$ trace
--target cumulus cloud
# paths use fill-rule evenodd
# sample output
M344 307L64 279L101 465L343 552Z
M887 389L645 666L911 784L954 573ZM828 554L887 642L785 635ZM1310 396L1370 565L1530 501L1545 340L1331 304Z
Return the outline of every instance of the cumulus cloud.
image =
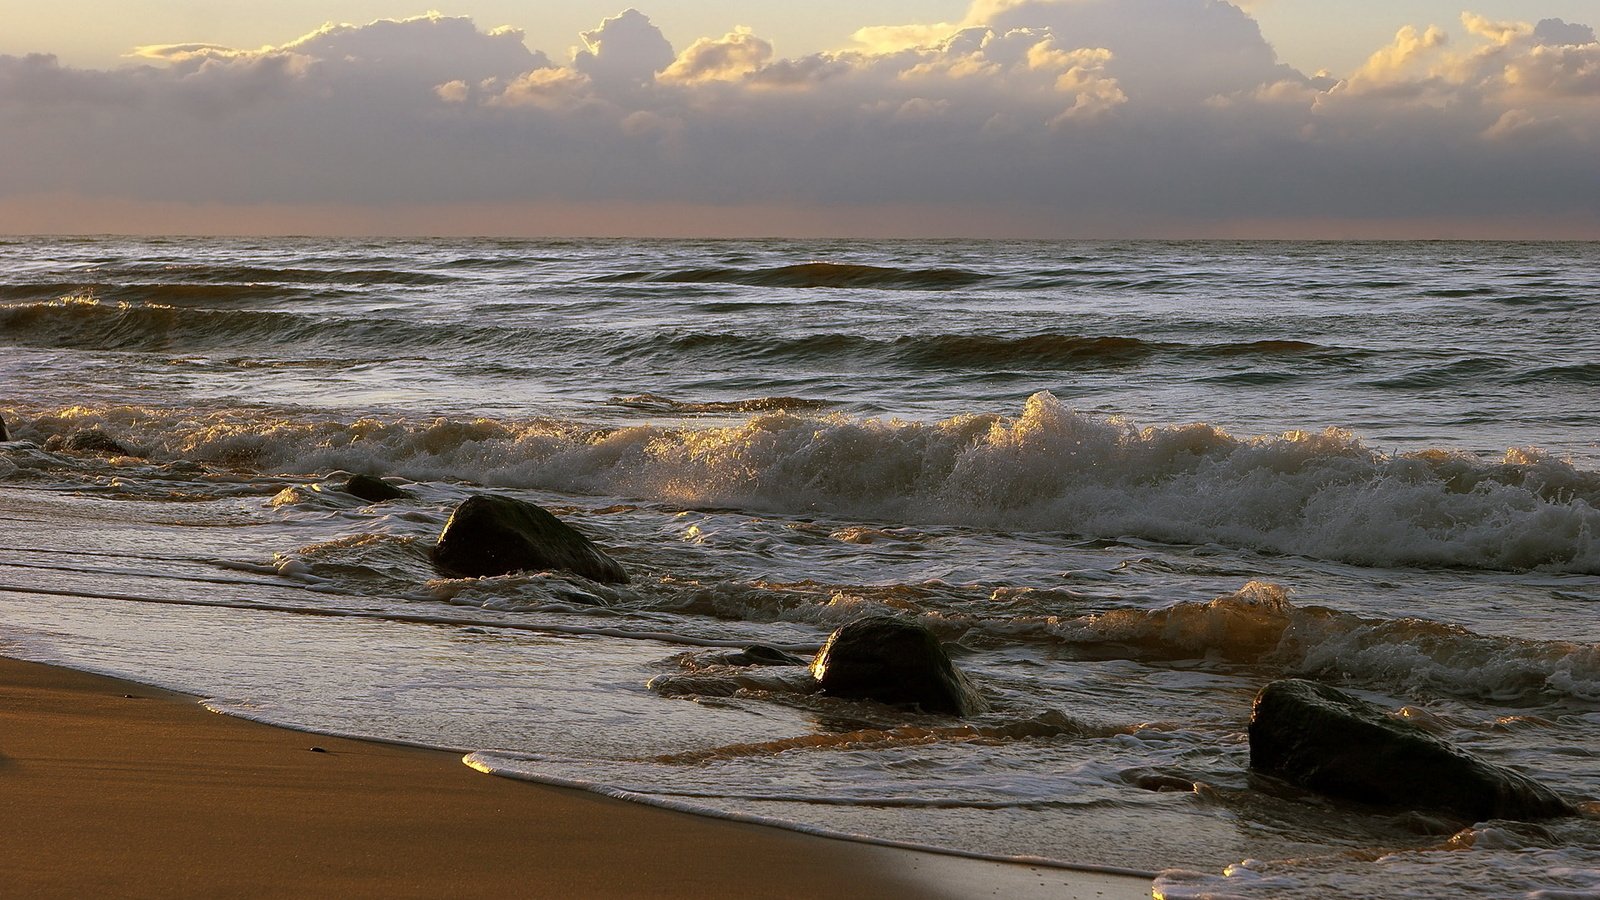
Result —
M1445 46L1448 42L1448 35L1438 26L1431 26L1423 30L1407 24L1399 30L1390 44L1373 53L1361 68L1351 75L1351 84L1360 89L1369 85L1382 86L1410 81L1406 76L1424 62L1432 50Z
M629 8L615 17L606 18L598 28L581 34L585 47L574 52L572 67L603 86L638 87L653 82L656 74L673 63L674 55L671 45L654 24L637 9Z
M960 22L888 24L861 29L852 49L780 59L769 40L742 27L674 49L646 14L630 8L598 24L561 61L527 47L521 33L442 15L322 27L289 44L248 49L194 43L140 47L127 67L109 71L75 70L46 55L0 58L0 207L7 198L65 195L198 204L329 204L366 209L484 204L588 204L594 209L692 204L701 209L802 209L819 221L860 221L868 209L918 209L903 230L1075 234L1262 229L1265 222L1359 222L1559 220L1600 233L1600 193L1591 162L1600 148L1600 46L1589 26L1549 18L1532 23L1463 15L1468 38L1458 44L1429 22L1409 26L1343 77L1309 77L1279 62L1254 21L1238 6L1209 0L978 0ZM613 231L629 231L625 210Z
M1590 26L1570 24L1558 19L1546 19L1536 24L1514 21L1496 21L1467 11L1461 15L1462 26L1479 41L1465 48L1452 48L1443 31L1434 25L1424 31L1408 25L1398 33L1393 43L1374 54L1365 66L1338 87L1342 91L1379 93L1395 97L1425 98L1433 103L1452 102L1480 108L1556 104L1567 100L1600 97L1600 47ZM1588 124L1592 125L1594 109L1589 109Z
M1541 19L1534 27L1532 35L1537 43L1544 46L1578 46L1594 44L1597 40L1595 30L1590 26L1577 23L1568 23L1558 18Z
M997 30L1025 27L1049 29L1066 47L1107 47L1115 56L1107 69L1138 103L1192 103L1213 95L1250 90L1264 83L1302 76L1277 61L1275 52L1262 36L1257 23L1236 6L1226 3L1185 0L1025 0L998 4L986 23Z
M738 79L758 71L770 61L773 55L773 44L754 35L750 29L742 26L720 38L702 38L697 40L660 74L663 81L688 83Z
M380 20L364 25L328 24L288 44L245 51L208 44L155 45L135 48L132 57L167 63L175 76L191 76L206 70L254 66L273 60L293 62L295 74L304 75L320 68L324 80L345 79L383 80L397 86L430 88L451 80L476 81L550 66L548 58L525 47L523 32L507 28L482 31L468 18L431 14L403 20Z

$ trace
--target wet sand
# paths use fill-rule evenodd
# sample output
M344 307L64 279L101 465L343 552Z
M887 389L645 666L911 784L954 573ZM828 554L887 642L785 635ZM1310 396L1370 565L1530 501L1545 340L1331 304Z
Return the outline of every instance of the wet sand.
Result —
M843 841L657 809L583 792L486 776L467 768L455 754L303 733L211 713L188 696L76 671L0 658L0 794L9 812L0 817L0 880L8 897L169 897L330 896L353 897L813 897L817 898L1038 897L1109 900L1150 896L1150 882L1141 878L972 860Z

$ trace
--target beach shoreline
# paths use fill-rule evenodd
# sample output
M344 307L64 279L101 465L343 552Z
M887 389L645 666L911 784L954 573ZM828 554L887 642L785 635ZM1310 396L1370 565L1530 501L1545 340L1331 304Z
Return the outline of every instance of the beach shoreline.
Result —
M1250 739L1255 697L1296 679L1336 689L1584 808L1600 795L1600 773L1571 747L1600 746L1600 461L1586 333L1600 299L1600 246L1530 243L836 241L25 237L12 241L0 321L8 440L0 453L0 653L183 691L181 705L301 731L286 749L250 757L188 718L124 751L127 712L82 720L82 696L37 702L38 721L79 717L69 740L53 725L20 751L0 718L0 752L63 779L9 795L45 811L66 849L23 844L23 865L89 895L79 871L211 867L197 883L245 892L320 859L300 888L409 892L389 871L441 855L456 874L423 873L431 894L455 894L490 871L483 893L820 895L985 896L1030 864L1033 891L1053 866L1144 876L1138 896L1499 896L1600 891L1600 819L1577 815L1531 824L1439 816L1412 780L1348 799L1262 771ZM806 664L834 633L885 615L926 630L985 702L962 716L828 691ZM528 559L512 574L462 577L436 554L454 513L482 493L542 508L620 564L626 585ZM272 865L221 841L243 810L269 805ZM425 772L365 746L328 747L323 734L447 751ZM95 786L64 812L56 793L77 780ZM330 802L354 813L307 823L308 810ZM776 828L850 844L758 838ZM156 781L211 798L152 796ZM535 813L478 812L526 801ZM1340 727L1318 749L1347 746Z
M469 769L455 753L295 731L211 712L189 695L60 667L0 657L0 787L23 814L0 818L0 839L8 848L4 877L13 896L275 896L318 893L345 896L455 896L688 897L735 890L740 896L923 897L1020 896L1111 898L1150 896L1149 882L1138 877L985 861L865 844L663 810L575 790L484 776Z

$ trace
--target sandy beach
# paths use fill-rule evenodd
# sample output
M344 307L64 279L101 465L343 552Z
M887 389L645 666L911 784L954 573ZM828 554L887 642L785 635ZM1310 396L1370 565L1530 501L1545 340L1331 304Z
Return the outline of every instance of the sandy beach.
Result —
M1137 878L977 861L854 843L676 813L588 794L486 776L469 770L454 754L296 732L211 713L192 697L57 667L0 659L0 788L12 813L0 819L0 840L7 848L0 876L13 897L95 896L676 897L700 896L881 898L906 897L1038 896L1111 899L1149 896L1149 883Z

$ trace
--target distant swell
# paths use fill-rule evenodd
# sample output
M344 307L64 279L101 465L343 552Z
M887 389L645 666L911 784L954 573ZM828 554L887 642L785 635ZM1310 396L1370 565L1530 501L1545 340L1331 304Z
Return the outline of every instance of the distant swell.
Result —
M143 304L181 306L228 306L327 298L339 291L325 287L314 288L303 285L187 283L126 283L118 284L57 282L0 285L0 300L13 301L51 302L63 298L97 299L110 304Z
M596 277L594 281L602 283L632 283L641 282L707 284L719 283L782 288L872 288L938 290L976 284L990 276L956 268L907 269L893 267L815 262L770 268L697 268L651 272L643 271L620 273Z
M1509 380L1515 383L1543 383L1552 381L1591 385L1600 385L1600 362L1560 366L1545 367L1518 374Z
M157 304L186 305L259 303L303 299L326 299L354 293L375 285L408 286L437 286L458 282L458 277L438 273L376 268L322 269L190 264L127 263L85 268L79 280L65 281L58 272L54 280L0 282L0 302L41 302L69 298L95 299L110 304Z
M334 268L276 267L242 265L159 263L124 263L84 270L88 280L115 284L126 281L168 280L179 283L252 284L436 285L456 282L456 277L430 272L382 268Z
M1497 463L1443 451L1390 455L1370 449L1348 433L1332 429L1242 440L1207 424L1149 428L1074 412L1041 392L1015 417L973 413L930 424L771 411L734 426L682 429L647 426L603 430L561 421L269 419L257 414L210 415L129 408L67 410L12 427L23 438L100 424L166 457L189 458L273 472L379 470L416 479L445 479L657 500L674 504L824 515L870 522L952 524L1009 530L1061 531L1101 538L1132 536L1173 543L1212 544L1381 566L1454 567L1600 574L1600 475L1534 450L1511 450Z
M0 306L0 336L7 342L34 346L174 353L227 349L256 349L314 344L320 353L338 348L392 351L395 347L442 352L471 351L476 359L488 348L517 357L534 353L574 354L626 363L654 359L674 363L704 355L727 361L764 361L806 365L875 364L920 371L952 369L1063 369L1122 366L1160 359L1290 358L1309 363L1341 364L1359 359L1371 351L1278 340L1237 343L1189 344L1124 336L1048 333L1029 335L923 334L884 339L839 332L775 335L699 331L631 332L552 327L535 329L466 322L443 324L391 317L315 315L243 308L184 308L182 299L211 303L248 298L252 289L225 286L189 285L173 303L121 302L82 297Z
M1128 337L1089 337L1069 335L1046 334L1019 338L992 336L944 335L901 338L895 342L895 355L902 360L923 366L977 367L995 365L1057 365L1075 362L1097 362L1110 364L1139 361L1163 350L1178 348L1183 345L1150 342Z
M763 412L785 410L818 410L828 406L829 402L795 397L763 397L730 401L681 401L655 394L641 394L610 398L611 402L619 406L644 411L683 415L696 415Z
M1262 357L1286 356L1328 360L1357 358L1363 351L1343 350L1300 341L1262 341L1238 343L1204 344L1152 341L1132 337L1043 334L1019 337L992 335L940 335L905 337L894 342L894 356L902 361L928 367L1055 366L1132 364L1163 355L1199 358Z

